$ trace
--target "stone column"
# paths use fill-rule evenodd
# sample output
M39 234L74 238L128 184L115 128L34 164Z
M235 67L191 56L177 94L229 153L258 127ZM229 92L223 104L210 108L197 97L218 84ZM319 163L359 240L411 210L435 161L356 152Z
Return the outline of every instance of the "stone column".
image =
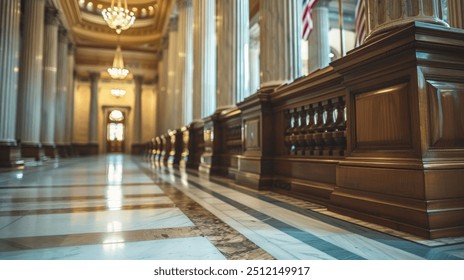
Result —
M193 87L194 91L193 96L193 119L196 120L213 114L216 107L216 32L215 27L216 5L215 0L194 0L193 4L194 10L194 22L193 26L194 30L194 72Z
M220 80L218 83L217 90L216 104L217 108L221 108L234 105L245 97L248 91L246 79L246 64L245 60L248 49L249 33L249 0L220 0L217 2L219 14L218 17L217 63L217 74Z
M46 157L55 158L57 157L55 142L55 112L56 104L57 82L58 33L58 27L59 23L58 14L58 10L51 8L47 8L46 11L44 37L44 55L43 84L42 122L41 137L41 141Z
M26 0L24 9L23 28L23 39L19 80L19 88L17 118L17 134L21 142L22 157L32 157L38 160L44 155L40 141L42 97L43 61L43 45L44 23L45 0Z
M448 13L449 23L451 27L459 28L463 29L464 27L464 2L461 0L448 0Z
M321 69L329 65L330 61L330 55L329 28L330 24L329 19L329 10L325 1L319 1L312 10L312 12L314 27L312 33L309 37L308 42L308 68L309 74L319 69Z
M66 142L65 137L67 129L66 128L66 120L68 108L67 107L67 86L68 82L67 78L68 66L67 68L68 56L68 45L67 32L64 28L60 28L59 31L58 56L57 88L56 103L55 133L55 140L60 156L67 157L66 150Z
M99 150L98 141L98 98L100 73L90 73L91 91L90 113L89 118L89 127L88 138L89 154L98 154L98 148Z
M75 48L72 43L68 43L68 62L67 64L68 68L67 75L68 79L67 84L67 102L66 109L67 107L66 118L66 123L65 142L67 146L68 150L68 155L72 155L73 130L74 112L74 101L75 79L75 73L74 69L75 63Z
M0 166L5 166L7 167L19 165L23 163L20 159L20 152L15 139L16 127L16 113L18 89L17 88L18 79L19 57L20 21L20 0L13 0L9 1L0 1L0 70L0 106Z
M298 0L289 0L285 1L277 0L260 0L260 55L261 86L274 85L278 85L288 81L292 81L302 75L301 48L301 21L302 1Z
M260 86L260 29L258 23L254 27L250 28L250 35L249 58L249 74L250 72L249 81L249 91L250 95L256 93Z
M133 132L132 141L132 154L139 154L144 151L142 146L141 148L142 132L142 109L141 102L142 92L143 76L135 75L134 78L135 86L134 93L135 97L134 106Z
M192 121L193 109L192 99L193 99L193 30L193 15L192 0L177 0L178 14L178 39L177 43L178 49L178 62L177 73L178 79L176 79L178 84L180 100L178 104L182 104L182 119L179 119L176 127L179 128L190 123Z
M176 88L177 60L178 56L177 51L177 17L170 19L169 30L169 43L167 61L167 68L168 76L167 85L166 102L167 106L166 108L168 117L165 118L167 125L167 129L175 129L178 121L181 115L180 104L176 103Z
M158 68L159 78L157 96L157 136L159 136L166 132L168 128L167 125L167 115L168 109L167 97L168 75L168 59L169 55L168 50L168 39L166 36L163 40L163 48L160 54L160 60L158 64Z
M443 13L444 7L441 0L414 0L400 1L378 0L366 0L367 20L367 36L366 41L370 41L374 37L385 32L403 26L409 22L418 21L442 25L446 26L448 25L443 19Z

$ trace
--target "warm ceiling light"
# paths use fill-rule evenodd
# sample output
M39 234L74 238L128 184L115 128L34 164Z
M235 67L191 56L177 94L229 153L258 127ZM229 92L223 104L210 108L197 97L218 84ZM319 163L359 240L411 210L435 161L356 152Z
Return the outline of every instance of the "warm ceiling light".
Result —
M124 96L126 93L127 92L123 89L111 89L111 95L112 95L118 98Z
M122 30L126 30L133 25L136 18L133 12L129 11L127 7L127 3L126 0L122 0L124 1L124 8L121 0L117 0L117 6L115 6L115 0L112 0L111 7L107 8L102 11L103 18L107 23L110 28L115 29L117 34L120 34Z
M113 66L112 68L108 68L107 70L110 76L114 79L125 79L129 72L129 70L125 69L121 50L120 46L118 44L113 62Z

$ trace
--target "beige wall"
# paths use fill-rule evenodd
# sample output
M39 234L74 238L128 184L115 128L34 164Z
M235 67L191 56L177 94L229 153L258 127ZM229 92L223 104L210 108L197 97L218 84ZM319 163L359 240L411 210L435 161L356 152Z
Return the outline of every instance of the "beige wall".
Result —
M123 112L126 112L125 151L129 154L132 142L134 106L135 99L134 92L135 86L132 81L125 82L109 81L104 80L99 82L98 111L98 129L100 153L106 153L106 113L113 108L121 108ZM74 113L73 136L73 142L83 144L88 142L89 113L90 107L90 83L85 81L78 81L77 84L74 99ZM155 130L155 118L156 98L153 85L143 85L142 90L142 141L147 142L154 136ZM110 92L112 88L120 88L126 90L126 95L119 98L112 96Z

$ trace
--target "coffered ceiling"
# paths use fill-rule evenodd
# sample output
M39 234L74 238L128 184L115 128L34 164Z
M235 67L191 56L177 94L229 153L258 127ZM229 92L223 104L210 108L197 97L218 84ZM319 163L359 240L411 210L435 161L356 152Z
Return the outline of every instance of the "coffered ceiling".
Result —
M135 75L144 75L144 80L149 82L156 80L157 58L157 52L161 47L163 35L166 31L169 19L175 9L175 0L127 0L128 8L136 14L137 19L132 27L122 32L119 38L114 30L108 27L101 14L102 10L111 6L111 0L48 0L61 11L61 20L69 32L69 36L76 47L76 67L79 77L84 78L91 72L100 72L103 78L109 78L105 70L111 66L117 44L121 44L125 66L131 71L129 80ZM338 0L321 0L330 8L331 20L331 26L337 25L338 17ZM343 0L345 8L346 23L348 28L354 17L354 7L357 0ZM250 0L250 19L259 12L259 0Z
M100 72L103 78L109 78L106 74L106 69L111 66L118 42L122 48L125 65L131 72L129 79L135 74L144 76L145 81L155 80L157 60L156 52L160 45L163 32L168 22L175 0L127 0L129 9L135 13L136 21L132 27L124 31L118 36L114 30L108 27L101 14L102 10L111 6L111 0L52 0L62 13L62 19L69 31L69 36L76 46L76 62L78 75L82 78L87 77L89 72Z

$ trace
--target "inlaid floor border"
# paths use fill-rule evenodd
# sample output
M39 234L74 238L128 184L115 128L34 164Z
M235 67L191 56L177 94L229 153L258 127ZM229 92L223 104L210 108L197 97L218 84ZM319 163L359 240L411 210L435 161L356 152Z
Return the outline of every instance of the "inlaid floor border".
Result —
M381 226L376 226L377 229L369 227L341 219L344 217L337 217L311 209L306 209L290 204L287 202L271 197L270 192L263 194L263 192L245 188L228 183L225 179L223 183L219 178L215 178L209 182L225 187L231 188L239 192L273 204L303 215L323 222L341 227L348 231L376 241L386 245L391 246L426 259L457 259L455 255L450 255L446 252L455 245L463 244L462 242L458 242L450 244L436 244L432 246L424 244L398 236L380 231ZM189 177L187 181L191 184L200 189L229 204L236 205L237 208L255 217L265 218L264 213L256 213L256 210L250 208L206 188L191 179L190 176L197 179L201 179L194 174L188 173ZM160 167L156 167L158 172L163 172L167 175L174 175L177 179L181 179L180 171L172 168ZM285 223L280 225L275 221L269 221L270 226L277 226L281 229L285 229L287 225ZM338 259L346 257L342 254L333 257ZM283 195L275 193L278 197ZM323 206L318 208L324 209Z

